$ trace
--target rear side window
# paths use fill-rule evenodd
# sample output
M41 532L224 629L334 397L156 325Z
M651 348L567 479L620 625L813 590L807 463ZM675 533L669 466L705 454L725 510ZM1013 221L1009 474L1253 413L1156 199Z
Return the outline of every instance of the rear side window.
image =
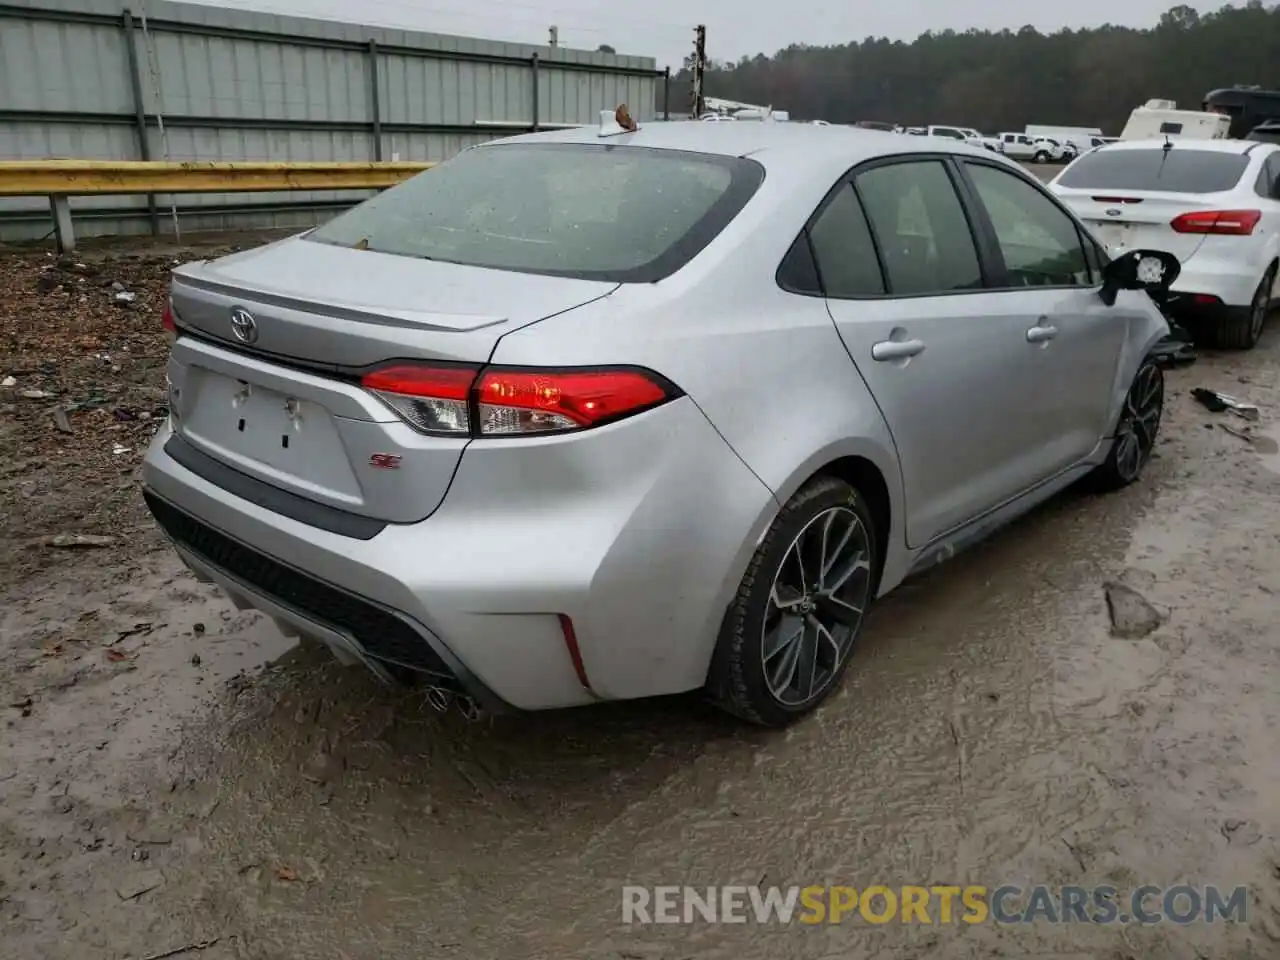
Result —
M516 144L476 147L369 200L306 235L308 240L410 257L521 272L616 282L655 282L681 268L720 233L750 199L764 178L763 167L750 159L611 144Z
M940 160L902 162L876 167L858 175L855 182L883 257L890 295L898 296L936 294L980 288L983 283L977 251L970 227L949 175Z
M885 294L884 281L867 221L853 188L846 183L829 202L810 229L810 237L822 284L827 297L846 298Z
M1179 143L1167 151L1156 144L1149 149L1107 150L1085 155L1065 170L1057 182L1060 186L1078 189L1132 190L1192 193L1211 193L1229 190L1238 185L1250 159L1241 154L1196 149Z

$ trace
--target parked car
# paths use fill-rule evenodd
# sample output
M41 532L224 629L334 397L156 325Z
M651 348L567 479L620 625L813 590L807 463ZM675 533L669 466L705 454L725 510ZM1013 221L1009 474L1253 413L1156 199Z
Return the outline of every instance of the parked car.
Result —
M1280 143L1280 120L1269 120L1254 127L1247 136L1248 140L1270 143Z
M1052 181L1050 189L1085 221L1114 257L1134 248L1156 247L1174 254L1183 267L1170 291L1169 310L1202 339L1219 346L1250 349L1257 343L1275 295L1280 253L1280 145L1255 141L1219 140L1123 141L1083 156Z
M1095 127L1063 126L1039 124L1028 124L1024 132L1034 140L1052 140L1062 147L1064 160L1069 161L1091 147L1091 140L1102 137L1102 129Z
M1065 156L1061 146L1052 141L1041 138L1033 138L1025 134L1013 132L1005 132L997 135L999 142L999 151L1010 158L1028 160L1038 163L1061 162Z
M997 137L988 136L973 128L958 128L964 135L967 142L972 145L996 152L999 152L999 141Z
M926 128L927 135L943 137L949 139L960 140L985 149L998 150L998 140L994 138L989 138L972 128L933 125Z
M812 710L838 687L873 600L1083 477L1114 488L1135 481L1151 453L1162 414L1162 371L1147 355L1168 329L1147 291L1164 289L1179 267L1166 253L1109 258L1067 210L1017 165L962 143L804 124L651 124L627 133L607 113L609 124L504 139L474 147L307 232L260 248L176 268L164 324L175 339L167 371L170 415L144 460L145 501L187 565L235 599L389 679L420 677L434 700L536 710L699 689L746 721L779 727Z

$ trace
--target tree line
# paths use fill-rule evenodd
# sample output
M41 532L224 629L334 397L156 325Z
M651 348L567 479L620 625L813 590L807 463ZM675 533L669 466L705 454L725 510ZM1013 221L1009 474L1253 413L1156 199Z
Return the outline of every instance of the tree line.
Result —
M1280 7L1252 0L1244 6L1228 6L1203 14L1186 4L1170 8L1151 29L1135 29L1110 25L1044 34L1029 25L1017 30L928 32L909 42L872 37L836 46L791 45L771 56L744 57L736 63L712 61L704 77L704 95L773 106L797 120L824 119L837 124L876 119L910 125L953 124L991 132L1022 129L1029 123L1101 127L1109 135L1118 134L1132 109L1152 98L1174 99L1180 108L1199 109L1209 89L1254 83L1268 89L1280 87ZM673 81L671 109L686 108L691 75L688 61ZM709 30L708 47L713 49L714 33Z

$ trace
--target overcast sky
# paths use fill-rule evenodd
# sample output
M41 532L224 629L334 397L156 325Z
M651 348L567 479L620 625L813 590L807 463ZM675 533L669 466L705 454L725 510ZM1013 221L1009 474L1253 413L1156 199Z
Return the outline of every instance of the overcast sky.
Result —
M1150 26L1177 0L986 0L981 4L966 4L953 0L893 0L887 3L842 3L837 0L649 0L627 4L616 0L196 0L218 5L329 18L528 43L546 43L548 25L558 25L561 45L591 49L607 42L621 53L656 57L659 66L677 66L692 47L693 28L698 22L707 25L709 57L722 60L775 51L792 43L834 44L876 36L910 40L926 30L1019 27L1028 23L1045 32L1059 28L1096 26L1106 22L1132 26ZM1222 4L1190 4L1206 11Z

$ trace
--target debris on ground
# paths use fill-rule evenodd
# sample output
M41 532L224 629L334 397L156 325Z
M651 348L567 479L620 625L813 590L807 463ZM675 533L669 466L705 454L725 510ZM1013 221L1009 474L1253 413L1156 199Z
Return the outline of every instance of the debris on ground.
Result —
M44 546L56 548L103 548L111 546L117 542L115 537L100 535L95 535L72 533L62 533L45 538L42 542Z
M167 960L167 958L176 957L182 954L194 952L203 951L219 943L219 938L215 938L193 942L157 953L150 954L141 960Z
M1141 639L1156 630L1164 622L1164 617L1132 583L1135 577L1128 573L1121 580L1111 581L1104 584L1105 597L1112 626L1110 631L1114 637L1125 639Z
M1255 438L1250 431L1251 428L1247 426L1242 429L1227 423L1219 423L1218 425L1221 429L1230 434L1251 444L1255 442Z
M44 249L6 248L0 256L0 288L6 292L0 311L0 449L22 452L22 459L0 466L0 580L72 561L65 551L19 549L75 525L84 534L114 534L120 561L164 548L162 538L151 533L149 518L137 493L136 468L154 433L167 414L164 374L169 344L160 321L176 256L170 251L103 246L68 257ZM182 261L228 253L229 245L209 245L181 253ZM114 410L129 411L128 417L116 417Z
M1162 368L1170 368L1187 366L1195 362L1199 357L1193 344L1170 336L1158 342L1151 350L1151 356Z
M158 870L145 870L129 878L115 889L120 900L127 901L133 900L163 885L164 881L163 874Z
M1212 412L1218 412L1229 411L1242 418L1251 421L1256 421L1260 415L1257 406L1227 394L1199 387L1191 391L1192 396L1206 408Z

